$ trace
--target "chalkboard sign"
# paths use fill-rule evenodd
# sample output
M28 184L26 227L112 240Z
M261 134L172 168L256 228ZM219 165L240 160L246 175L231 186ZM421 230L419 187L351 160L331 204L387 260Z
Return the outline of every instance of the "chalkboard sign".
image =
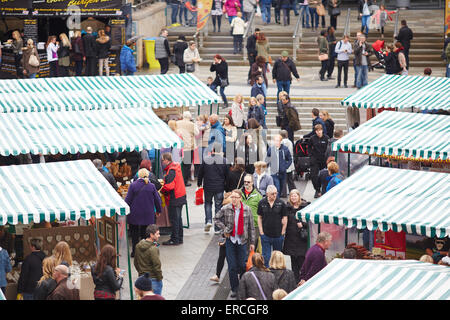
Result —
M35 46L37 44L38 36L38 23L37 19L24 19L24 45L26 45L26 41L31 38L34 42Z
M113 19L110 21L111 29L111 45L116 48L123 45L125 42L125 19Z
M15 16L25 16L29 14L29 10L32 6L32 1L30 0L0 0L0 15L6 16L10 15Z

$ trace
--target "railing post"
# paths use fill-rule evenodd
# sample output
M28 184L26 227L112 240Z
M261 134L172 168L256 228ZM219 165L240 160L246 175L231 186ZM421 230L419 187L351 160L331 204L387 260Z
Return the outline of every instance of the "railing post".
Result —
M349 27L350 29L349 24L350 26L350 20L351 8L348 8L347 11L347 15L345 24L344 29L344 35L346 35L350 36Z
M256 11L255 9L251 14L251 15L247 24L247 27L244 33L243 38L243 61L246 61L247 59L247 55L246 40L248 37L249 31L251 35L253 32L253 23Z
M300 38L302 38L303 28L301 22L302 18L302 14L300 13L298 17L297 21L292 38L293 38L293 52L292 56L294 61L294 64L297 59L297 50L299 47Z
M399 9L397 9L395 21L394 28L393 38L393 42L395 42L395 37L397 36L398 32L398 27L399 15L399 11L400 13Z

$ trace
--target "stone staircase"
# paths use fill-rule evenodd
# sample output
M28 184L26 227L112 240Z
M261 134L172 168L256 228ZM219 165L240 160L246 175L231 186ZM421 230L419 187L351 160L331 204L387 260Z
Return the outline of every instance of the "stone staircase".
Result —
M302 129L296 132L294 136L296 141L312 130L312 120L311 109L316 108L328 111L330 115L335 123L335 129L342 129L345 133L347 132L346 117L346 109L339 104L341 99L333 98L316 98L312 99L302 98L292 98L291 102L296 108L299 114L300 122ZM269 97L267 100L267 109L266 122L268 130L267 135L268 142L274 136L272 135L279 133L280 128L276 126L276 116L277 114L276 99ZM201 108L200 113L210 114L210 112L215 113L218 111L220 121L222 121L225 114L227 114L229 110L228 108L223 108L213 105L212 108L209 106L205 106ZM190 107L190 110L193 115L198 115L198 107ZM247 115L248 107L248 97L244 97L246 105L245 112Z

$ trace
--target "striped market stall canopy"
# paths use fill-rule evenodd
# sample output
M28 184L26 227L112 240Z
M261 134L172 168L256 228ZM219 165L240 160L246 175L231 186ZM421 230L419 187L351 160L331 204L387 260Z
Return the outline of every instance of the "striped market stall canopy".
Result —
M384 75L358 91L341 101L342 106L347 106L361 108L397 108L401 109L414 107L423 110L445 110L450 111L450 79L442 77L409 76L391 75Z
M219 96L193 75L189 73L182 74L152 75L109 77L57 77L53 78L0 80L0 112L20 112L107 109L121 109L135 107L151 107L155 108L170 107L194 106L221 102Z
M412 234L418 234L430 237L444 237L450 235L450 174L371 166L366 166L333 188L318 199L303 209L297 212L297 218L303 221L311 221L316 224L320 222L361 229L375 230L378 228L383 231L393 230L395 232L403 231Z
M450 117L446 115L433 115L413 113L386 111L385 111L366 122L342 138L333 143L332 150L337 151L351 152L381 156L399 156L414 160L449 160L450 148Z
M177 135L149 108L134 108L119 110L96 110L86 111L9 113L0 114L0 155L4 156L24 154L65 154L107 152L117 152L147 149L158 149L170 147L182 147L183 143Z
M285 297L284 300L409 300L450 300L450 268L412 260L399 261L377 260L335 259L308 281Z
M0 225L21 223L26 224L31 222L38 223L44 221L50 222L55 220L62 221L67 219L74 220L81 218L88 219L92 216L99 218L106 216L110 217L116 214L125 215L129 213L129 207L103 176L95 167L90 160L60 162L9 166L0 167Z

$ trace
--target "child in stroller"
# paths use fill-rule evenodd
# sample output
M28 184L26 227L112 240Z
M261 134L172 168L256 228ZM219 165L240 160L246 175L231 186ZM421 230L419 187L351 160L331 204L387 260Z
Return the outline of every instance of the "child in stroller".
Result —
M309 138L301 138L295 143L294 148L294 163L296 175L301 178L305 173L305 180L309 180L311 171L310 170L310 159L308 149L308 144Z
M375 69L385 69L385 65L384 54L383 54L385 47L385 41L383 40L376 40L372 45L373 50L375 55L377 59L377 62L369 66L369 70L372 71Z

